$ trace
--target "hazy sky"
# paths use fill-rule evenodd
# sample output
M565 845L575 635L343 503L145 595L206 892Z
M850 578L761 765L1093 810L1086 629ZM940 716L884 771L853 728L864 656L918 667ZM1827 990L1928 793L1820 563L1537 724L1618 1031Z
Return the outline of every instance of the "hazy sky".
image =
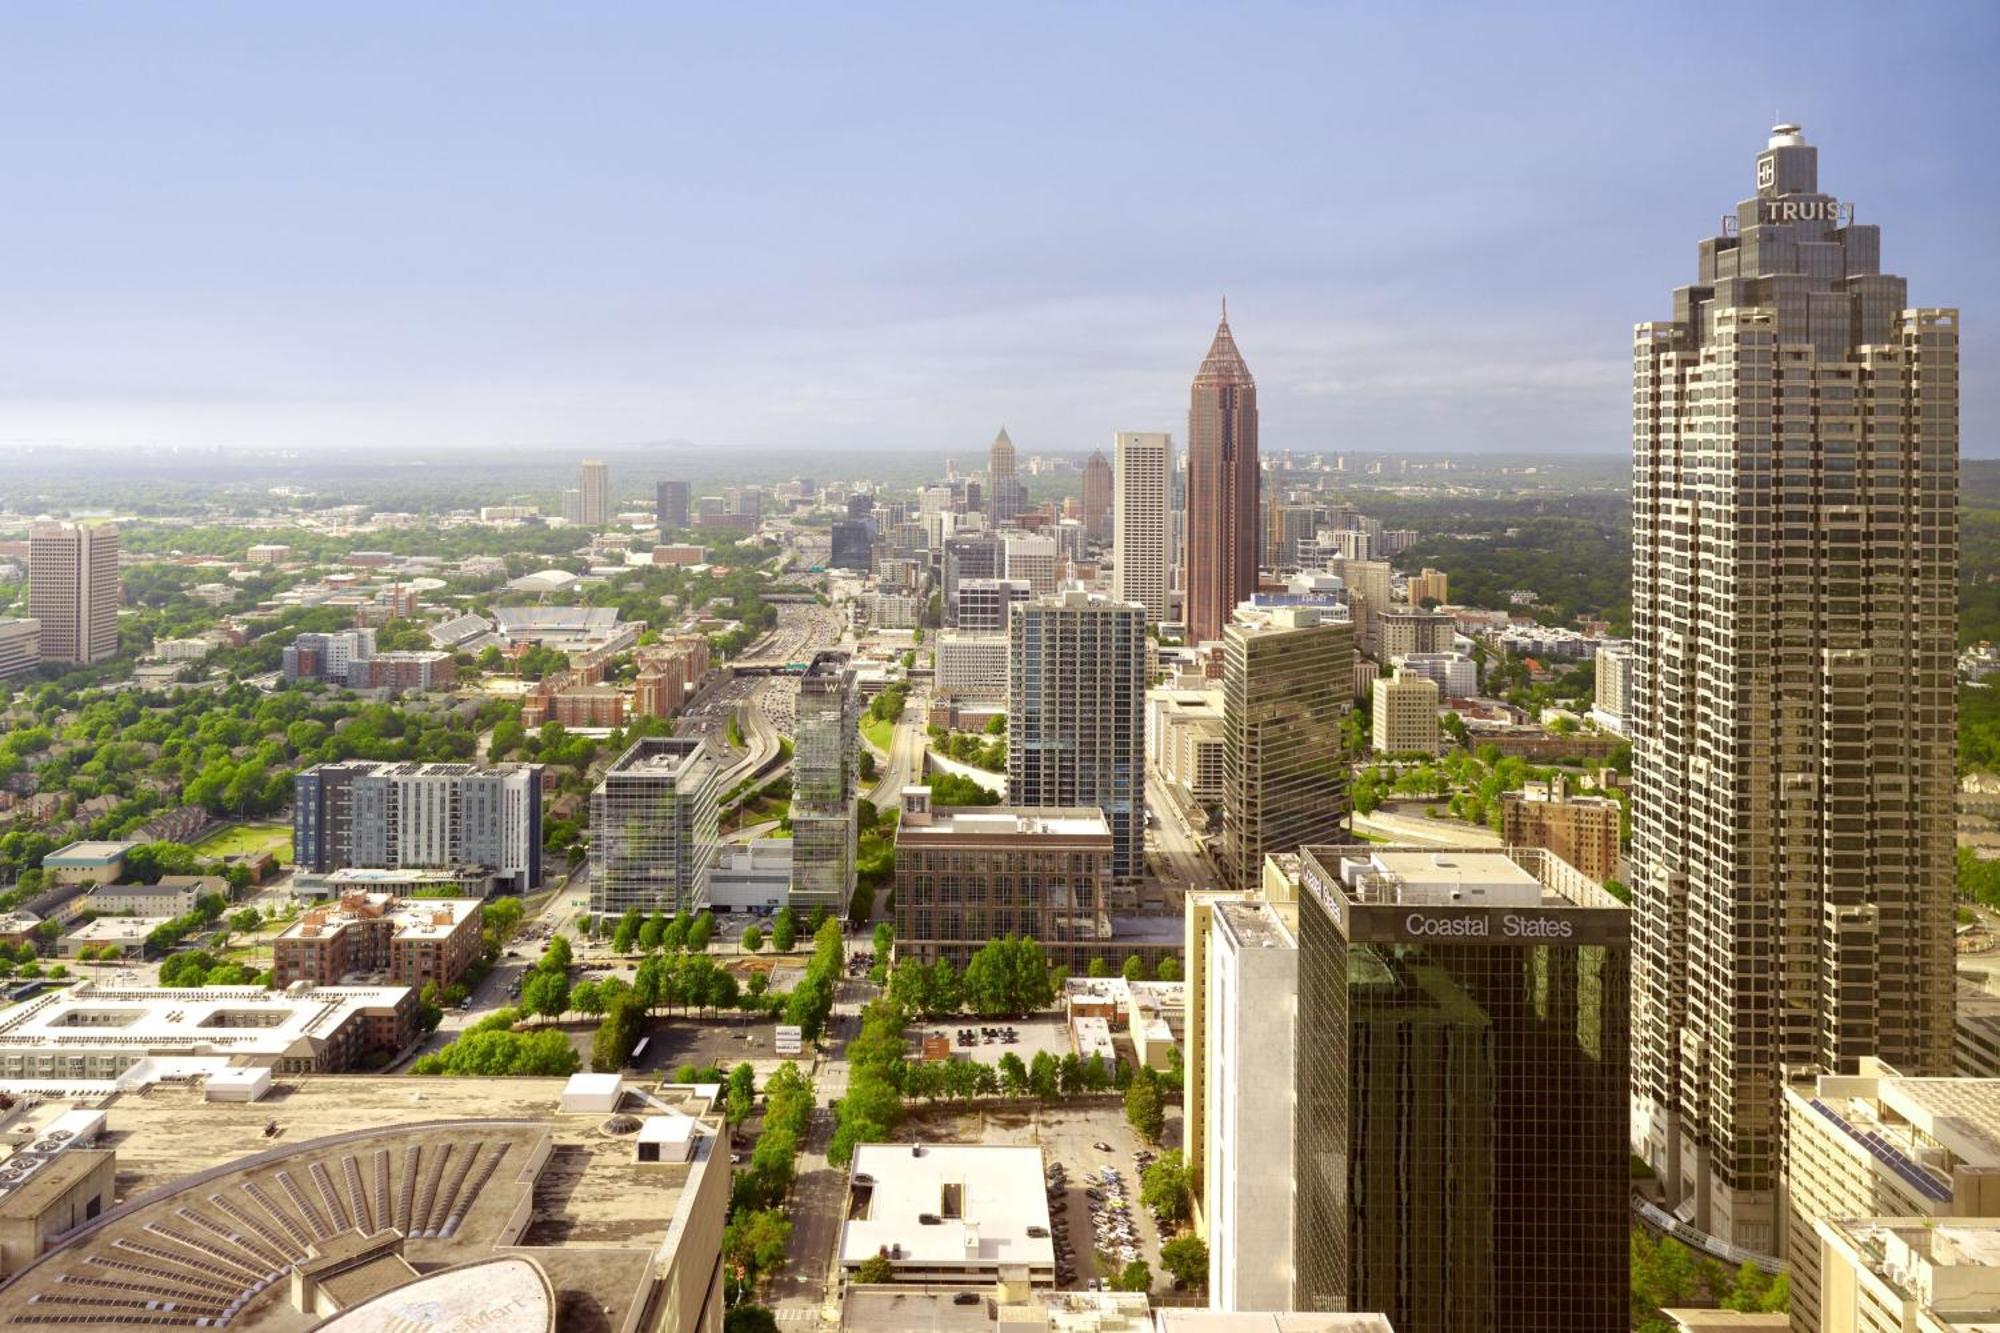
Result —
M679 438L727 448L909 447L972 456L1004 421L1023 454L1106 446L1114 429L1185 429L1186 389L1226 292L1238 341L1260 382L1265 448L1621 450L1628 444L1630 326L1670 314L1670 289L1693 279L1696 243L1744 195L1774 114L1800 121L1821 152L1822 186L1883 227L1885 267L1909 277L1912 302L1965 308L1965 452L2000 453L2000 261L2000 4L1268 5L1184 5L9 4L2 9L0 451L31 440L333 447L573 446Z

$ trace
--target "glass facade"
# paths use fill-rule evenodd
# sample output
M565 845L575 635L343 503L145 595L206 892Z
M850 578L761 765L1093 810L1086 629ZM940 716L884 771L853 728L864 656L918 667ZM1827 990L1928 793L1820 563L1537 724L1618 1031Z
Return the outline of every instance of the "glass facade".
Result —
M1345 729L1353 698L1354 628L1350 622L1319 621L1317 610L1306 608L1263 613L1261 625L1230 625L1224 632L1224 744L1223 867L1226 883L1240 890L1258 886L1265 854L1345 839L1350 813Z
M1453 1333L1457 1330L1598 1331L1624 1327L1628 1316L1627 1110L1628 1044L1626 913L1600 891L1552 908L1375 905L1353 897L1324 869L1314 850L1308 852L1301 897L1296 1111L1295 1304L1301 1311L1381 1311L1400 1333ZM1510 854L1525 864L1542 864L1530 851Z
M797 702L791 814L794 838L791 902L803 912L822 905L837 915L844 914L856 883L856 783L858 707L854 673L845 654L823 653L815 657L802 677Z
M699 739L647 738L634 743L605 773L590 800L590 910L594 916L617 916L630 909L671 914L701 908L707 901L709 878L719 852L716 770Z

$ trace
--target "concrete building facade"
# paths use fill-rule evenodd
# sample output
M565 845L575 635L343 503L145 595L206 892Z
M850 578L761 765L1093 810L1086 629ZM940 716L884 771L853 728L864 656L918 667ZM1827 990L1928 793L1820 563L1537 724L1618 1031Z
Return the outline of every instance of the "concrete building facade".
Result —
M1908 308L1906 280L1881 272L1879 230L1819 188L1817 152L1794 125L1778 125L1756 160L1756 187L1721 234L1701 243L1696 283L1676 290L1672 320L1639 325L1634 344L1632 784L1632 878L1637 921L1634 1147L1658 1172L1673 1207L1690 1200L1693 1225L1746 1248L1769 1253L1779 1242L1780 1071L1789 1066L1848 1072L1866 1054L1913 1073L1947 1073L1952 1060L1952 942L1959 327L1955 310Z
M1060 595L1012 607L1009 640L1007 791L1010 804L1027 807L1095 806L1103 811L1113 837L1113 875L1122 882L1144 876L1145 792L1144 716L1147 679L1146 615L1143 607L1072 589Z
M1440 741L1440 727L1437 713L1440 696L1438 685L1431 679L1407 668L1398 668L1393 676L1376 678L1372 683L1371 711L1372 745L1377 754L1437 753Z
M1172 436L1154 432L1119 432L1114 441L1115 470L1113 500L1113 596L1143 606L1150 623L1163 623L1171 618L1172 565L1170 559L1170 524Z
M43 662L67 665L87 665L111 658L118 649L117 613L122 597L119 563L120 539L116 525L41 521L30 526L28 613L39 624L39 653Z

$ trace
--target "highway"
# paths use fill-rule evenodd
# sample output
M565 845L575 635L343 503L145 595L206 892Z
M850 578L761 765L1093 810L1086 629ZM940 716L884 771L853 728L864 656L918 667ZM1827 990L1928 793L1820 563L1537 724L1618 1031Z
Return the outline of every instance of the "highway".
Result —
M923 760L927 742L924 719L928 716L928 702L925 696L913 692L908 698L905 709L892 734L890 751L880 768L874 787L865 794L880 809L894 808L900 805L902 787L920 782L924 770Z
M1467 847L1499 847L1501 839L1489 829L1460 821L1399 814L1379 810L1371 814L1356 813L1353 817L1354 831L1403 843Z

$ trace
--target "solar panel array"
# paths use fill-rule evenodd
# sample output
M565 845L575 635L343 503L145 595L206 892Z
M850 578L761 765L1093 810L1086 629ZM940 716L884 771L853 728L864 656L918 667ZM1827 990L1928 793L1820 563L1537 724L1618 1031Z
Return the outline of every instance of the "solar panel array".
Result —
M1875 1130L1859 1130L1821 1099L1814 1098L1810 1104L1866 1149L1900 1178L1923 1196L1936 1202L1949 1203L1953 1196L1951 1188L1939 1182L1936 1176L1910 1159Z

